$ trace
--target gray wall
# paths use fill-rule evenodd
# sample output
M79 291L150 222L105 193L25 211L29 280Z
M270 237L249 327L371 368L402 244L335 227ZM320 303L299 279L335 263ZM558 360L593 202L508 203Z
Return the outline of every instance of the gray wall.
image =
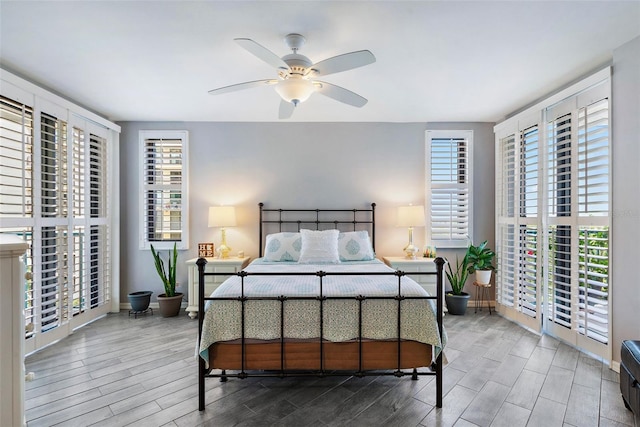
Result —
M197 242L220 242L219 230L207 228L207 212L209 205L236 205L239 226L227 229L227 241L234 251L244 250L246 254L255 257L258 253L258 201L274 207L367 207L372 201L377 203L376 251L378 255L402 255L402 248L407 244L407 229L395 227L397 205L424 204L424 145L426 129L474 129L474 241L489 239L493 246L494 226L494 146L493 123L266 123L166 122L160 123L122 122L121 143L121 301L126 302L128 293L139 290L152 290L156 296L163 289L153 266L150 252L138 249L139 221L139 187L138 131L145 129L185 129L189 131L190 249L180 253L178 275L186 293L187 274L183 261L197 256ZM424 230L416 229L413 242L421 246L426 242ZM439 255L447 256L453 252L441 251Z
M620 362L620 346L623 339L640 340L640 320L637 314L640 309L640 279L638 273L638 265L640 258L640 178L640 36L614 50L612 83L613 139L612 155L613 159L613 212L611 260L613 351L613 359Z

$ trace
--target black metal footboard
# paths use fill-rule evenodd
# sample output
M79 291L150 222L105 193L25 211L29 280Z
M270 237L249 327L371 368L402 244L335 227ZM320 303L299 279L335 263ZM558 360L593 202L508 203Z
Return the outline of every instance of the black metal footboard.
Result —
M442 292L444 259L439 257L434 260L436 273L422 273L437 275L437 296L403 296L402 291L402 277L406 274L402 271L388 272L326 272L322 271L298 273L290 272L274 272L264 273L244 271L237 273L241 281L241 295L237 297L217 298L205 296L205 276L228 275L228 273L213 273L205 272L206 259L200 258L197 262L199 278L198 282L199 290L199 324L198 347L202 336L205 307L205 301L226 300L240 301L241 305L241 368L239 372L214 374L208 373L203 359L199 356L199 410L205 410L205 392L204 382L207 377L221 378L224 382L229 376L243 379L250 376L269 377L310 376L318 377L329 376L354 376L358 377L388 375L399 377L411 375L414 380L420 375L436 375L436 407L442 407L442 352L437 355L435 363L430 366L428 371L420 371L415 368L411 372L401 369L401 325L402 301L413 299L436 299L436 314L439 335L442 342L443 330L443 297ZM280 324L280 355L281 365L279 370L264 372L247 372L245 368L245 302L254 300L279 301L281 309ZM320 356L318 369L312 372L285 370L284 302L294 300L311 300L318 301L320 305ZM397 369L392 372L368 371L363 369L362 304L364 300L397 300ZM359 335L358 339L359 357L358 369L354 371L333 371L324 369L324 332L323 311L325 302L332 299L337 300L358 300L358 322ZM249 276L317 276L319 281L319 294L314 296L249 297L245 293L245 278ZM323 294L323 279L328 276L373 276L389 275L398 277L398 294L393 296L327 296Z

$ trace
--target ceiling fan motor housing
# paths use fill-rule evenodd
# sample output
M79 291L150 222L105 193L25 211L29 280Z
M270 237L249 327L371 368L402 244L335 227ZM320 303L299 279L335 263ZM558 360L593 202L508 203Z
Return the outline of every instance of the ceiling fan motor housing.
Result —
M288 65L290 69L288 73L285 72L284 74L294 74L305 75L306 69L312 65L312 63L306 56L295 53L283 56L282 59Z

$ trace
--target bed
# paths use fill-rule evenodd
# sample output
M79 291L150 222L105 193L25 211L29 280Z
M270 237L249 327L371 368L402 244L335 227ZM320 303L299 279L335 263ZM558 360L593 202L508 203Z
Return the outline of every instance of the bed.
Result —
M442 326L442 295L431 296L419 285L402 272L393 270L375 258L375 204L363 209L268 209L260 202L260 240L259 257L240 273L229 278L209 297L204 294L205 276L218 274L205 272L206 259L197 260L199 279L199 327L199 410L205 410L204 383L206 377L226 379L254 376L347 376L391 375L416 379L421 375L436 375L436 406L442 406L442 350L447 338ZM436 258L438 288L442 289L443 258Z

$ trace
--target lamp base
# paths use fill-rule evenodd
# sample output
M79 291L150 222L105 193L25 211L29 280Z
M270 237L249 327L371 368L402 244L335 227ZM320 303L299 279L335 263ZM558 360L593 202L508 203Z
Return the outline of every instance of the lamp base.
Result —
M221 244L218 248L217 250L219 259L220 258L223 259L229 258L229 253L230 253L232 249L224 244Z
M416 255L420 250L419 248L410 243L403 249L406 255L406 258L411 259L416 259Z
M219 258L225 259L229 257L229 253L230 253L232 249L226 245L226 231L224 227L223 227L221 231L221 243L217 251L218 251Z

